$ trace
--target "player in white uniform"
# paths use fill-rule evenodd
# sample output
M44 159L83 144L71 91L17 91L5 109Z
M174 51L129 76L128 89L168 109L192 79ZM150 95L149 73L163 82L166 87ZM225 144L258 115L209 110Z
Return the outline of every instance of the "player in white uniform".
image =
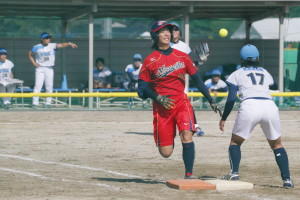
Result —
M36 45L30 50L28 55L29 59L35 68L35 80L34 93L40 93L44 83L45 83L45 88L47 93L52 93L53 89L54 76L55 56L55 52L57 48L63 48L68 47L77 48L77 45L71 42L63 43L51 43L52 36L48 33L45 32L40 35L41 43ZM33 97L33 107L39 105L39 97ZM51 105L52 98L48 97L46 101L46 105Z
M173 38L172 42L170 44L171 48L173 48L183 52L189 55L192 53L191 48L184 42L180 40L181 36L181 34L179 26L176 22L171 22L171 23L173 26L173 30L172 34ZM194 113L195 122L196 122L195 126L196 132L194 133L198 136L203 136L205 134L204 132L197 123L196 117Z
M135 53L133 57L133 63L126 66L125 71L129 80L125 83L130 91L136 91L138 86L138 79L139 75L142 65L142 55L138 53Z
M204 83L211 93L212 92L227 92L227 85L221 78L221 71L217 69L214 69L211 74L211 78L210 78L204 82Z
M7 50L3 48L0 48L0 93L4 93L8 92L9 93L13 93L16 87L16 85L14 84L3 84L5 83L11 79L13 78L12 67L13 69L14 65L11 61L7 59ZM8 109L11 103L11 98L9 97L4 97L3 100L4 108L6 108Z
M170 23L173 25L173 40L170 44L171 48L173 48L183 52L189 55L192 52L190 47L184 42L180 40L181 36L180 29L178 24L174 22Z
M281 142L281 137L279 111L272 99L269 88L274 82L272 77L267 70L262 67L258 67L259 55L258 49L254 45L246 44L240 51L241 58L243 62L242 67L234 72L228 77L227 82L229 89L229 93L222 118L219 124L221 131L224 131L225 122L232 109L238 92L241 102L232 133L229 149L229 155L231 168L231 172L222 178L229 180L239 180L239 166L241 158L241 154L240 147L244 141L249 138L252 131L256 125L260 124L270 146L274 153L277 164L280 170L284 188L293 188L294 186L291 180L289 169L288 158L287 154Z

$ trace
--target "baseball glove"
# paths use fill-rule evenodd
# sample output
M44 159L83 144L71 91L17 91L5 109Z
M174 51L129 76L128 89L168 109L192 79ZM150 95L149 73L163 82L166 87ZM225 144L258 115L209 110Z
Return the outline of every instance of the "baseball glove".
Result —
M193 60L196 64L201 65L205 63L206 62L210 52L209 50L209 46L208 46L207 42L200 42L199 44L192 49L192 56Z

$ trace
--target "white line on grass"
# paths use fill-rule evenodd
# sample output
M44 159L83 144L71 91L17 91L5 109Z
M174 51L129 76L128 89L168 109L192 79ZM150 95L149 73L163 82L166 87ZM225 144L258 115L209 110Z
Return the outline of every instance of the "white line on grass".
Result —
M0 167L0 170L16 174L20 174L29 176L34 177L45 180L54 181L65 182L72 183L76 183L86 185L90 185L94 186L103 187L113 190L121 190L121 188L113 186L107 184L97 183L90 183L82 181L71 180L67 179L57 179L49 177L48 177L38 174L35 173L18 170L7 168Z
M4 154L0 154L0 157L10 158L17 159L21 160L34 162L39 163L51 165L58 165L66 167L82 169L84 169L92 171L99 171L115 175L127 177L132 178L142 178L142 177L135 175L128 174L115 171L108 170L101 168L96 168L87 166L77 165L66 163L59 162L45 161L34 159L31 158L14 155Z

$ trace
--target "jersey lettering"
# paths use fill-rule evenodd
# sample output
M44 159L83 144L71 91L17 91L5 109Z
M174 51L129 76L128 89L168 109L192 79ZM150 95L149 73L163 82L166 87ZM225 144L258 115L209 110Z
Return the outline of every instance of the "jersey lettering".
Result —
M162 78L165 77L175 71L179 69L184 68L184 66L185 66L183 62L177 62L173 65L169 66L163 66L159 68L156 74L157 79L158 78Z

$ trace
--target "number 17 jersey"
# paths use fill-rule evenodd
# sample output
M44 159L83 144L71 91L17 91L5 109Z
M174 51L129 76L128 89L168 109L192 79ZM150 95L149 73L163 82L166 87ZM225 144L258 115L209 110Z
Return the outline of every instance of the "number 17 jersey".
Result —
M262 67L243 67L235 71L227 78L227 82L228 82L238 87L238 94L241 101L251 98L267 98L271 99L270 91L269 86L274 84L274 81L272 77L268 71Z

